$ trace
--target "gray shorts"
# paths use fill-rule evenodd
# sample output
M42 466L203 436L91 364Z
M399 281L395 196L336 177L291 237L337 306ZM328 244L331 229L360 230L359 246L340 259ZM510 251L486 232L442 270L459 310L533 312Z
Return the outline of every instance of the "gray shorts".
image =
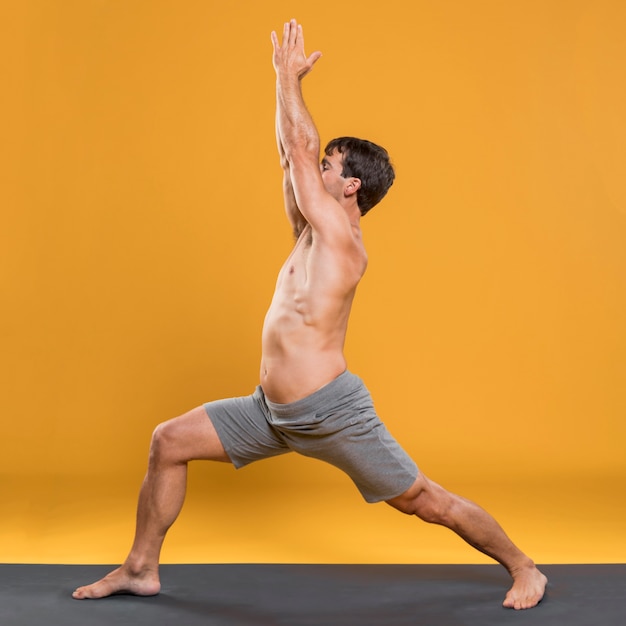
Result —
M370 394L359 377L345 371L332 382L307 397L290 404L277 404L267 400L260 385L251 396L216 401L203 404L228 455L236 468L240 468L252 462L292 451L330 463L349 475L367 502L376 502L390 499L404 493L414 482L418 474L418 467L391 435L376 414Z

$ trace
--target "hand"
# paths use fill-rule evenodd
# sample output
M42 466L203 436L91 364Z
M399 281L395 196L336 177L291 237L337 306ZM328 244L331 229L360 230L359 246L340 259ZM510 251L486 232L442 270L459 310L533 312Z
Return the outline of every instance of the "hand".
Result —
M282 45L280 45L275 31L272 31L271 36L273 47L273 65L277 75L291 75L301 79L310 72L314 64L321 56L321 52L317 51L307 57L304 51L304 39L302 26L293 19L291 21L284 24Z

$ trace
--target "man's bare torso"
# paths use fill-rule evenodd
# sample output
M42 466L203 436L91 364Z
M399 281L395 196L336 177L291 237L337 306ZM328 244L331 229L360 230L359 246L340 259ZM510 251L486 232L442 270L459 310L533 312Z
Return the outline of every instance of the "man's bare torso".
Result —
M353 237L348 241L328 241L313 231L307 223L293 249L279 273L273 298L265 319L262 338L261 384L268 399L280 403L290 403L307 396L333 380L347 368L343 350L349 315L356 288L366 268L366 255L358 226L352 226Z

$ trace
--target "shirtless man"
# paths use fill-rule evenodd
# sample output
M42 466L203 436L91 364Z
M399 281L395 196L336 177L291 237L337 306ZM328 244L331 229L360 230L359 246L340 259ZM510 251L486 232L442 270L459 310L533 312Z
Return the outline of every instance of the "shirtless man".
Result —
M471 545L504 565L514 581L502 605L520 610L535 606L543 597L547 579L509 539L494 519L477 505L448 492L424 476L388 432L374 412L371 399L361 380L347 371L343 348L350 310L357 285L366 270L367 258L361 236L360 218L385 195L395 178L386 151L372 143L352 138L332 140L319 164L320 145L318 133L302 99L301 82L322 54L305 55L302 27L292 20L284 25L281 43L273 32L273 63L277 78L277 141L284 174L284 191L287 214L296 236L296 243L278 276L276 290L263 327L260 385L252 396L208 403L157 427L152 438L148 469L139 497L135 540L124 564L99 581L74 591L75 599L100 598L116 593L154 595L160 591L159 554L165 535L181 509L186 489L187 463L193 459L232 462L237 468L253 461L293 450L331 462L349 474L367 502L384 501L402 512L451 529Z

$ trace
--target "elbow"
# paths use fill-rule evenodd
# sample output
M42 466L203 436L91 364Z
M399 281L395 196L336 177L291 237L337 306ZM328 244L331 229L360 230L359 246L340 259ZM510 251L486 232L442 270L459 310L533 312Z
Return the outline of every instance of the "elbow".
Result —
M290 170L290 164L289 160L284 152L280 154L280 165L282 169L286 172Z
M303 137L294 143L285 150L284 158L286 162L287 168L289 168L296 164L304 161L308 162L313 161L317 164L319 162L320 152L320 144L319 139L316 135L315 137Z

